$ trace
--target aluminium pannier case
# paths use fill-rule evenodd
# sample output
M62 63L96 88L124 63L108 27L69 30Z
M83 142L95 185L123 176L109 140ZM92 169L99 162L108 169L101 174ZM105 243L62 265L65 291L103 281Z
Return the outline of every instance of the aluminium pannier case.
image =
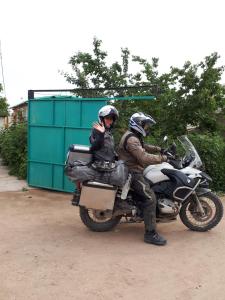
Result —
M73 144L71 145L70 146L67 155L66 165L73 166L75 161L81 161L82 163L87 165L88 164L92 161L92 154L90 150L90 147L82 145Z
M111 185L101 183L97 182L88 182L82 184L82 188L81 193L79 205L88 208L98 210L113 210L116 195L117 189L117 188Z

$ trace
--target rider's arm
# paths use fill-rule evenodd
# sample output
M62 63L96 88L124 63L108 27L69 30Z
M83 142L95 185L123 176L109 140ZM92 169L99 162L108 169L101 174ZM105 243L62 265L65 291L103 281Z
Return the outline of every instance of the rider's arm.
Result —
M159 153L161 151L161 147L156 146L147 144L144 144L144 149L149 153Z
M93 128L92 131L91 135L89 139L91 144L90 150L93 151L98 150L103 146L104 142L104 132L101 132Z
M137 138L132 136L127 141L126 149L132 156L136 158L137 162L143 167L145 167L151 164L157 164L167 161L167 157L163 155L156 155L148 153L146 151L142 146L140 142Z

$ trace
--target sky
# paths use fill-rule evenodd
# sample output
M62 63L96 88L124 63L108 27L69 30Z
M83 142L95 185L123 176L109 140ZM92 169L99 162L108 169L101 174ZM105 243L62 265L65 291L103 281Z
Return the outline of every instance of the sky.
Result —
M153 57L159 57L159 72L165 72L169 71L170 66L182 67L185 61L189 60L193 63L198 63L213 52L218 52L220 56L219 65L225 65L225 19L224 15L225 9L225 2L221 0L210 1L206 0L127 0L65 0L61 1L55 0L0 0L0 35L5 87L5 92L8 102L12 106L27 100L27 90L32 89L54 89L73 88L59 72L59 70L70 71L70 67L68 63L70 57L79 51L92 52L93 37L103 40L102 48L107 51L111 61L120 60L121 48L128 47L132 55L138 55L149 60ZM2 73L0 69L0 82L2 83ZM223 79L225 84L225 75Z

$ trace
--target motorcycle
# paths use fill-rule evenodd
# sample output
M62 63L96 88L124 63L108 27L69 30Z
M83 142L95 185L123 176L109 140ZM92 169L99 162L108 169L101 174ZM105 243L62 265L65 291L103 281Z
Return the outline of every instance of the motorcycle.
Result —
M150 165L144 169L143 174L150 186L152 191L152 197L155 197L157 205L156 212L156 218L157 222L168 222L175 221L178 215L185 226L194 231L204 232L209 230L216 226L221 220L223 216L223 204L216 194L211 191L208 184L213 180L202 169L203 164L195 148L187 136L182 136L178 138L185 151L184 158L179 158L176 153L177 149L175 142L163 152L168 158L168 162L164 162L160 164ZM126 223L138 223L143 221L143 214L139 200L135 192L130 186L132 176L130 173L124 186L120 187L95 181L76 182L77 189L73 199L72 204L79 206L81 220L90 230L99 232L108 231L114 227L124 218ZM75 145L70 149L67 160L74 160L74 154L81 155L81 158L87 162L91 160L91 155L88 147Z

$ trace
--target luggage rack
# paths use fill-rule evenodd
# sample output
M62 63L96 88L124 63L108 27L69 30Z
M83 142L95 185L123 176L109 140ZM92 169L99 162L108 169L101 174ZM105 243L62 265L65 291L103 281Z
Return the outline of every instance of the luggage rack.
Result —
M86 181L88 182L84 182L83 185L88 186L96 186L98 187L110 189L110 188L112 189L116 189L118 188L112 185L103 183L96 181Z

